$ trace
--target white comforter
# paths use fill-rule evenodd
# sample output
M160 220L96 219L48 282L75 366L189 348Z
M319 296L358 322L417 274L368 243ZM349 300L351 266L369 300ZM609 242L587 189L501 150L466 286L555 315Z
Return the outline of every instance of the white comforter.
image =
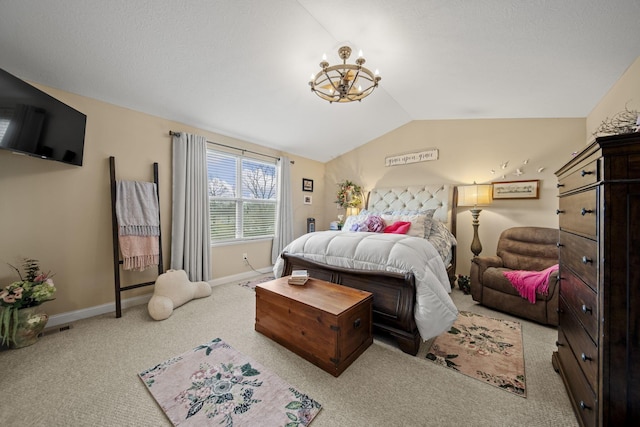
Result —
M284 252L327 264L347 268L396 272L403 273L409 271L413 272L416 282L416 295L415 320L422 339L427 340L449 330L458 315L458 311L449 295L451 289L444 263L435 248L426 239L397 234L354 232L322 231L303 235L285 247ZM280 256L274 266L275 277L281 277L284 264L284 260Z

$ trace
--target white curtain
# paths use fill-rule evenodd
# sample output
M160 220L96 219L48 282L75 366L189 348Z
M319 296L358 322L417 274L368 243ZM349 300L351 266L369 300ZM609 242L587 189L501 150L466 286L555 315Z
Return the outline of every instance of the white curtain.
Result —
M178 270L185 270L191 281L207 281L211 278L209 211L208 193L207 188L206 137L181 132L179 136L173 135L173 182L171 268Z
M275 233L272 248L272 263L275 263L285 246L293 240L293 214L291 190L290 165L290 160L285 156L281 156L278 162L279 171L278 176L277 203Z

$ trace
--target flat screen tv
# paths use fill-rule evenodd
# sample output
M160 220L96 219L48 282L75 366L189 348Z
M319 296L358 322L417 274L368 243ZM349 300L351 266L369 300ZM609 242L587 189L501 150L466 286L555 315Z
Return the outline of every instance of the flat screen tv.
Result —
M82 167L86 119L86 115L69 106L0 68L0 148L45 159L54 160Z

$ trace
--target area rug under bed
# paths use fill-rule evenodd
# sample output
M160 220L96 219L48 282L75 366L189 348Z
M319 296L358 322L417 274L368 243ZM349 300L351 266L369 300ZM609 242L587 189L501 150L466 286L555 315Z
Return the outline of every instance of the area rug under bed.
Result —
M435 338L426 356L429 360L515 394L522 397L526 397L525 368L524 361L521 324L517 322L493 318L470 312L461 311L451 329Z
M168 360L140 373L140 377L174 426L201 426L206 425L230 427L268 425L279 426L308 426L321 409L321 404L296 389L255 361L234 349L218 337L210 342L199 346L181 355Z

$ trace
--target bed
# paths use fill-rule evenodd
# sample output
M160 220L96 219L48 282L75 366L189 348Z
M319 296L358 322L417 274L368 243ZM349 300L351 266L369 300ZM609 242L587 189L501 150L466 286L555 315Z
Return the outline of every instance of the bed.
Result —
M458 311L449 296L455 276L455 210L457 194L455 186L439 184L375 189L370 192L366 209L356 218L348 217L342 231L320 231L303 235L286 246L274 266L274 274L278 277L289 275L293 270L304 269L312 277L367 291L373 292L373 326L375 330L389 334L396 339L399 349L415 356L422 340L428 340L449 329L457 317ZM355 231L367 217L383 217L386 223L393 223L394 219L413 221L407 234L393 234L365 231ZM447 251L427 240L444 227L450 239ZM424 223L424 234L419 234Z

